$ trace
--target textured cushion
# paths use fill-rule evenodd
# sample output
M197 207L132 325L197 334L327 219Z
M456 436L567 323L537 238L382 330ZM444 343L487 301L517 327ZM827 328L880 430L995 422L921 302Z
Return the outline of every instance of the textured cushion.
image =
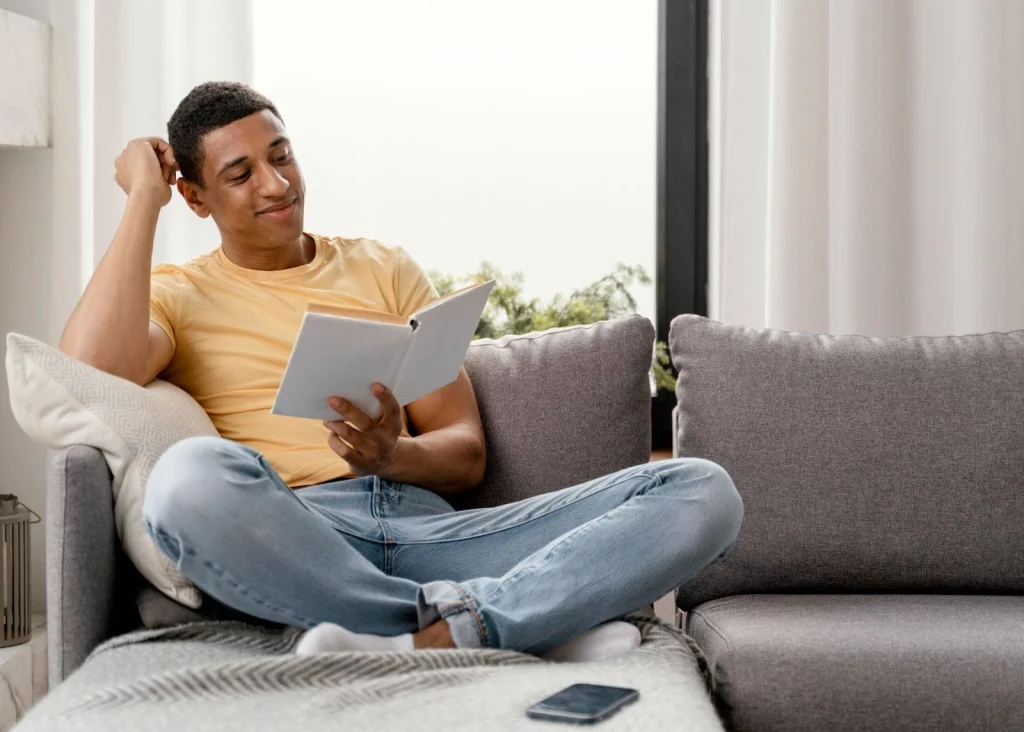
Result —
M1024 729L1024 597L892 595L735 596L707 603L687 613L687 628L705 655L712 671L714 695L729 728L736 731L843 732L938 730L945 732L980 730L995 732Z
M649 460L651 439L649 373L655 329L647 318L635 315L595 324L473 342L464 363L475 389L486 434L488 463L484 482L468 501L471 506L495 506L573 485Z
M474 649L377 653L343 652L297 656L291 653L297 638L296 630L273 631L235 623L201 624L141 633L119 638L101 648L74 675L35 706L16 730L20 732L274 732L293 730L304 732L476 732L571 732L579 728L530 720L524 712L530 705L572 684L583 682L637 688L640 700L592 728L604 732L723 732L694 657L682 636L666 626L634 615L630 620L639 627L644 644L633 652L612 660L577 663L552 663L509 651Z
M685 608L716 597L756 592L842 591L859 592L1024 592L1024 331L953 337L879 338L815 335L727 326L695 316L680 316L671 324L670 347L678 376L678 453L713 460L729 470L745 503L744 526L734 551L680 590L679 600Z
M58 350L24 335L8 334L6 362L12 411L21 428L31 437L56 450L81 444L101 450L111 471L116 529L126 552L141 574L162 592L188 607L200 607L200 592L172 566L147 535L141 516L144 488L152 466L165 449L177 441L195 435L217 435L216 431L202 408L184 392L166 382L156 381L144 388L74 360Z

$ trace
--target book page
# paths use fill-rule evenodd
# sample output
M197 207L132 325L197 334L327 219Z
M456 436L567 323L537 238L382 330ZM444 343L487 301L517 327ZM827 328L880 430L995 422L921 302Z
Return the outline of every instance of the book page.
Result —
M394 393L402 406L456 380L490 293L496 283L491 280L430 304L415 314L416 329L413 334L411 347Z
M400 365L404 362L413 334L412 328L407 322L403 325L372 320L358 320L310 311L304 317L271 412L276 414L325 420L338 420L340 415L328 406L327 399L332 396L342 396L373 418L380 414L380 403L371 391L372 384L378 381L393 389Z
M306 312L310 312L362 320L369 320L402 325L409 325L409 318L391 313L374 310L318 304L310 304Z

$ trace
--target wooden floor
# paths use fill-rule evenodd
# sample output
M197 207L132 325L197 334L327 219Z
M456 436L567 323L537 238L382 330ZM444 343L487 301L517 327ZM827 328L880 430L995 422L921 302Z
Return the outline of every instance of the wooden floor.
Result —
M651 453L650 462L668 459L672 459L672 454L671 450L656 450Z

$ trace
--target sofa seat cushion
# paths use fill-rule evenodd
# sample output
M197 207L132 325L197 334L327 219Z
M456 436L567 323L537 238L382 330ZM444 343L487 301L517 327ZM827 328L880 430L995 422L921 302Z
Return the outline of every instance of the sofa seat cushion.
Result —
M895 730L1024 730L1024 596L882 595L743 595L709 601L687 613L687 629L706 657L712 673L714 698L730 729L791 732Z

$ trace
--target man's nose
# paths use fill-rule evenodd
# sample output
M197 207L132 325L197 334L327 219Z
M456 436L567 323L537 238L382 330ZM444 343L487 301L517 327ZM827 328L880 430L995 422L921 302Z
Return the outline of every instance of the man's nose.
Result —
M258 194L265 198L276 198L281 196L288 190L289 184L287 180L279 172L273 165L262 165L258 171Z

